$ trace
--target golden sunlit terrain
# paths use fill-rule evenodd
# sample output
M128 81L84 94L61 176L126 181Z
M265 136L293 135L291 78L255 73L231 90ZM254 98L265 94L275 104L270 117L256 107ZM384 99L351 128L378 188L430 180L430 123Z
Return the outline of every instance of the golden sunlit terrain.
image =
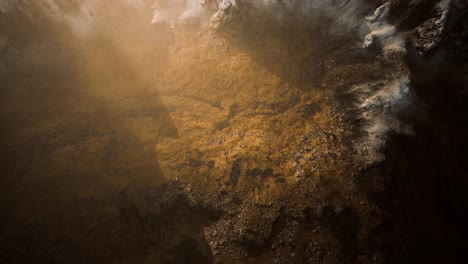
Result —
M310 28L303 27L293 31L294 41L284 41L278 32L261 36L268 39L243 40L249 36L230 36L250 46L243 47L233 44L197 20L170 30L166 24L150 25L144 20L108 20L100 21L100 30L93 39L76 42L65 33L53 42L40 43L7 57L10 70L1 108L7 127L3 131L2 144L10 148L6 152L21 156L20 161L11 163L10 174L4 181L21 178L20 182L3 184L9 189L2 192L8 200L27 192L27 196L8 213L27 227L30 220L44 219L46 228L55 229L52 225L65 227L64 233L77 232L72 239L84 247L102 235L91 232L100 224L116 226L106 236L111 245L117 237L124 242L143 231L152 211L130 194L134 188L153 189L166 185L170 181L181 181L189 188L195 188L192 199L213 203L214 210L227 210L214 198L221 192L230 193L243 201L241 206L227 205L238 214L245 214L242 219L234 220L229 216L222 218L240 226L240 230L211 227L206 231L209 239L229 244L230 239L242 240L261 218L268 232L255 239L260 243L269 236L269 228L285 204L299 204L303 207L324 201L340 207L345 206L341 196L350 186L350 148L344 144L345 130L338 117L337 103L332 100L333 90L323 88L320 81L310 82L316 73L301 68L322 54ZM140 248L141 254L151 257L156 247L147 245ZM56 238L51 238L45 233L45 240L60 239L60 232L50 231ZM315 196L317 200L303 201L304 192ZM75 212L82 204L93 203L92 208L84 207L85 211ZM28 219L32 209L39 218ZM217 237L217 231L233 237ZM119 214L124 214L125 222L119 223ZM329 187L325 190L319 187L325 184ZM286 52L295 48L300 52Z
M292 8L278 17L240 0L238 9L250 7L251 11L215 28L212 24L220 9L192 9L173 20L161 17L175 14L177 5L162 1L145 8L130 5L83 1L88 4L56 4L64 16L44 11L39 3L23 4L34 11L9 11L0 4L0 121L1 125L0 160L2 175L0 179L0 258L7 263L384 263L397 259L393 244L404 243L406 234L413 226L395 216L407 214L396 205L404 204L413 191L400 186L405 180L403 176L391 180L389 175L409 173L425 166L418 155L407 154L407 162L398 159L400 153L418 153L421 143L404 143L421 129L410 125L416 114L421 120L429 114L413 110L423 104L410 88L410 68L398 38L363 49L361 35L373 41L379 37L342 22L336 23L326 9L319 9L320 20L301 17ZM452 235L455 242L458 235L445 225L431 239ZM404 145L409 149L386 148L387 142ZM442 252L454 253L453 242L447 242ZM370 13L379 5L365 4L364 11ZM430 222L437 226L442 219L435 217ZM413 155L419 167L411 168ZM392 200L399 191L404 198ZM373 31L372 18L366 22ZM53 22L51 13L61 19Z

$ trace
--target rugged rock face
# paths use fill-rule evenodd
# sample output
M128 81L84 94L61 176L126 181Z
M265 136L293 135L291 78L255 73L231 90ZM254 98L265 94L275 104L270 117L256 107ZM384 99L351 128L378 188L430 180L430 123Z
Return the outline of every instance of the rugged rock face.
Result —
M106 263L412 263L417 262L458 263L466 249L466 152L466 119L463 115L467 92L467 7L464 1L350 1L323 3L316 1L218 1L218 7L196 1L82 1L5 1L0 4L0 24L1 136L0 140L1 190L0 254L7 263Z

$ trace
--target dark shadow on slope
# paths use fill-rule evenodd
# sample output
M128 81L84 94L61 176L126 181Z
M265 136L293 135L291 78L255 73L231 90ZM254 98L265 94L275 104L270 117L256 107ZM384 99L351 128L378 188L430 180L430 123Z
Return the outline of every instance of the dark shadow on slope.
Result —
M250 57L270 72L280 77L282 81L296 87L306 90L316 88L323 74L324 68L319 59L320 55L327 52L325 49L334 48L322 46L327 42L319 38L323 34L322 29L317 25L306 25L303 20L296 18L288 18L281 21L266 13L262 13L258 10L259 14L242 17L242 22L230 24L228 28L220 30L219 33L229 41L233 45L248 53Z
M446 49L440 49L430 60L422 60L414 51L414 47L409 47L410 52L408 59L412 74L411 83L418 96L425 105L425 114L415 121L415 137L391 135L385 150L386 160L380 165L370 169L363 174L365 178L375 179L378 184L383 184L383 192L375 192L378 185L363 181L359 183L361 190L369 196L383 212L383 222L375 228L368 241L381 252L388 263L413 263L417 262L432 263L458 263L464 260L468 246L466 238L468 231L466 226L468 211L468 196L465 191L468 187L466 161L468 157L466 136L468 124L465 113L467 101L466 91L467 77L463 72L467 66L460 62L460 57L450 57L452 53L462 52L450 48L460 34L449 34L441 45Z
M232 45L248 53L250 57L270 72L280 77L282 81L302 90L307 90L320 88L322 79L326 72L329 65L325 65L326 59L339 63L351 64L357 61L365 61L369 57L354 44L359 42L359 33L349 25L341 25L333 24L332 18L327 15L325 10L318 9L302 10L300 0L296 6L290 7L280 2L277 6L260 9L253 7L244 7L241 14L234 21L217 31ZM368 7L355 12L363 13L373 5ZM346 31L350 34L342 34Z

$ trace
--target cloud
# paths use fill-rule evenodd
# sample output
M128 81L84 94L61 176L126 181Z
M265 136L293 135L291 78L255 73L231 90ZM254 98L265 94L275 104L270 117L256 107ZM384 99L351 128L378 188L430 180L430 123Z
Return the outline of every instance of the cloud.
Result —
M388 14L390 10L390 5L386 3L375 10L374 14L366 18L366 22L371 32L365 36L363 47L368 48L377 45L381 45L384 51L402 52L406 51L404 38L398 33L396 27L392 25L388 22Z
M385 156L382 152L390 132L402 134L413 135L413 127L408 123L402 121L402 117L411 115L414 110L416 102L414 92L411 87L408 75L404 75L387 82L370 83L357 85L351 89L351 93L355 95L357 99L353 112L357 114L356 118L360 121L360 131L361 137L355 141L355 145L356 149L369 164L384 160Z

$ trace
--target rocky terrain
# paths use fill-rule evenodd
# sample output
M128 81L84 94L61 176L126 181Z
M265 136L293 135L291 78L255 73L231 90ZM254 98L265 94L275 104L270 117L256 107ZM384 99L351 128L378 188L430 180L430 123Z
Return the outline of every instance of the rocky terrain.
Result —
M0 121L2 125L0 141L0 257L4 263L462 263L468 246L467 211L466 135L467 123L464 113L468 92L468 5L462 1L433 0L407 1L241 1L200 1L24 1L4 0L0 5Z

